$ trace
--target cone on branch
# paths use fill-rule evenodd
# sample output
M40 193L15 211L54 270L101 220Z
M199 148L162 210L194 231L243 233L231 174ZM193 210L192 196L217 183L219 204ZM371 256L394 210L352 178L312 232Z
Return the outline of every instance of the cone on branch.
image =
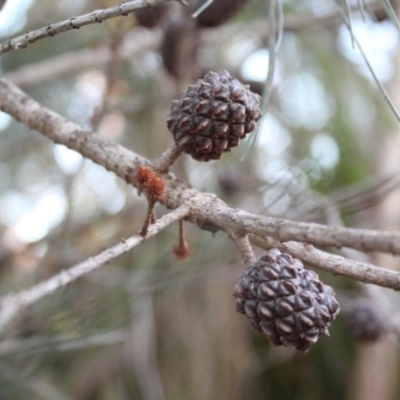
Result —
M234 147L238 146L240 140L255 129L257 121L261 118L260 103L260 96L250 91L248 86L244 85L226 71L222 69L219 73L211 72L207 73L203 79L198 80L196 84L190 86L180 99L173 101L167 120L168 129L172 132L176 143L183 146L183 150L199 161L206 161L220 159L224 152L228 152Z
M283 346L305 352L316 342L321 335L329 336L328 328L339 312L339 307L333 288L322 283L315 272L305 269L301 261L281 252L277 249L270 249L266 254L244 272L237 282L234 292L236 300L236 310L240 313L246 315L250 322L253 329L264 333L274 346Z
M390 329L390 319L386 312L379 307L376 303L367 298L361 298L354 301L346 312L345 319L346 327L355 340L364 343L371 343L379 340L389 333Z

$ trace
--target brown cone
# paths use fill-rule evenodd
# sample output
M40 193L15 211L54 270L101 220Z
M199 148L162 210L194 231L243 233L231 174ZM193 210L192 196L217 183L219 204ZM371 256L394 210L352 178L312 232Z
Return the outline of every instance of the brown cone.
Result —
M244 85L230 75L225 69L217 73L212 72L207 73L205 77L189 87L179 100L174 100L167 121L167 126L174 136L175 142L184 146L184 151L199 161L207 161L221 158L222 154L237 146L240 140L255 129L256 123L261 117L259 106L261 98L249 90L248 86Z
M339 312L339 307L333 288L323 284L315 272L304 269L302 262L287 254L283 254L277 249L271 249L252 266L248 268L238 280L235 288L236 308L238 312L246 315L254 330L263 332L275 346L283 345L290 348L306 352L318 339L320 335L329 335L328 328Z
M376 304L367 298L359 299L353 302L351 306L346 312L345 319L346 325L351 335L357 340L361 342L374 342L380 339L388 333L390 329L389 319L385 312Z

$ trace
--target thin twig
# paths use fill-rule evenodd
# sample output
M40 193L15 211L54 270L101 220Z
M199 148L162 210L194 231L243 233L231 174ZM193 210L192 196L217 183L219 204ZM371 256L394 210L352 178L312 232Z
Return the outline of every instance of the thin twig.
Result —
M272 247L276 247L284 251L301 260L309 266L329 272L335 275L341 275L361 282L378 285L384 287L396 290L400 290L400 273L387 269L381 268L369 263L352 260L336 255L331 254L317 249L311 245L291 241L282 243L272 238L263 238L251 235L251 240L254 244L262 248L268 249Z
M61 288L90 273L141 243L150 237L155 235L174 222L186 216L189 212L188 206L182 206L161 218L154 224L149 227L146 237L136 234L129 238L124 240L118 244L85 261L59 273L47 280L31 287L25 290L7 295L0 299L0 332L4 330L6 326L16 314L25 307L33 304L43 298L52 294Z
M25 48L30 44L47 37L51 37L62 32L74 29L78 29L83 26L102 22L108 19L127 15L141 8L150 7L166 2L168 0L133 0L115 6L85 14L77 17L73 17L63 21L49 25L34 31L32 31L14 38L0 44L0 55L4 54L9 51Z

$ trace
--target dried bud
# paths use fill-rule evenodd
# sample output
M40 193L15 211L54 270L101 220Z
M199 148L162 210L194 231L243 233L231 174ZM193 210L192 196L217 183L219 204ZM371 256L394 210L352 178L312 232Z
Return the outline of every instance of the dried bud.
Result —
M149 201L154 202L162 200L165 194L165 184L161 177L151 168L147 166L141 166L138 170L136 174L136 178L137 184L140 190L144 192Z

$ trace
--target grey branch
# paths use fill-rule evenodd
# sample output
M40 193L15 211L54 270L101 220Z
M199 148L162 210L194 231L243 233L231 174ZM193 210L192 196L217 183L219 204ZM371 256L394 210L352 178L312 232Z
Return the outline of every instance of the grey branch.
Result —
M172 210L186 203L190 208L190 215L186 218L201 228L213 231L222 230L239 234L254 234L262 237L267 236L275 238L280 242L295 241L321 246L347 247L369 252L377 251L395 254L400 254L400 234L396 232L388 232L327 226L318 224L298 222L252 214L241 210L229 208L224 202L214 195L201 192L175 177L171 172L163 175L167 188L163 203ZM103 140L98 136L41 105L5 79L0 79L0 109L56 142L67 146L118 175L128 183L135 185L135 173L138 167L145 164L152 164L149 160L116 143ZM376 267L370 274L369 282L381 285L383 281L378 273L383 270ZM353 278L365 282L365 273L358 270L353 273ZM345 269L336 268L336 273L346 275Z
M120 255L130 250L141 243L148 238L155 235L162 230L174 222L183 218L188 214L189 210L188 206L182 206L162 217L155 223L149 227L148 232L145 238L138 234L123 240L118 244L81 263L59 273L47 280L22 291L4 296L0 300L0 332L4 330L6 326L17 313L22 309L37 302L39 300L52 294L61 288L69 284L104 265Z
M240 210L233 210L228 208L224 208L213 213L213 220L217 225L225 230L229 227L246 232L262 236L270 236L282 242L292 240L306 243L310 243L319 246L332 246L338 248L347 247L367 252L381 252L395 254L400 254L400 234L396 232L391 232L372 230L328 226L314 223L296 222L288 220L257 215Z
M312 245L290 241L282 243L274 239L268 238L261 238L257 236L251 236L251 242L262 248L267 249L273 247L277 247L282 251L291 254L292 256L301 260L308 266L326 271L335 275L340 275L366 283L373 284L396 290L400 290L400 273L388 269L380 268L372 264L355 260L348 259L341 256L331 254L317 249Z
M96 23L100 23L111 18L122 16L125 16L141 8L150 7L166 2L168 0L133 0L108 8L101 10L99 10L79 16L70 18L60 22L52 24L34 31L32 31L14 38L0 44L0 55L12 50L15 50L25 48L30 44L47 37L51 37L63 32L74 29L78 29L83 26Z

